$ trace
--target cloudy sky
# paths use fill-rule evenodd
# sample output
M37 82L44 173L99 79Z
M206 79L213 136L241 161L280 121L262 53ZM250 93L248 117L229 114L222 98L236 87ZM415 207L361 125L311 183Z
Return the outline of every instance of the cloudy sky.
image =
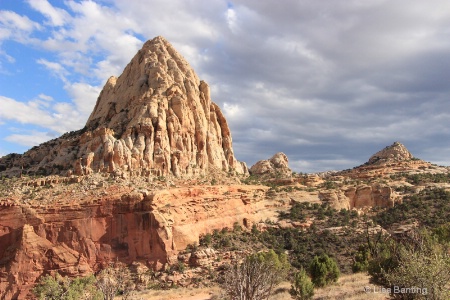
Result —
M399 140L417 157L442 165L450 165L450 2L446 0L320 0L264 0L229 1L223 0L112 0L96 1L0 0L0 156L12 152L22 153L31 147L66 132L83 127L101 89L109 76L118 75L146 40L162 34L191 64L199 76L211 85L213 99L224 111L231 128L236 156L250 166L258 160L268 158L280 151L288 155L291 167L297 172L311 172L351 168L365 162L373 153Z

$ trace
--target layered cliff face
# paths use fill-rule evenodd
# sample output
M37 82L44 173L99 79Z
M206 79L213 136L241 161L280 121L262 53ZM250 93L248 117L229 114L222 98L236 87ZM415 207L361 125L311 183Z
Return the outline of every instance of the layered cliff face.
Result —
M101 196L95 196L95 190L82 196L77 200L71 196L72 192L63 192L66 187L62 188L60 194L52 198L52 202L44 205L39 201L32 201L27 204L20 204L16 201L0 200L0 299L24 299L39 277L52 271L73 277L86 275L105 267L109 262L117 259L122 262L129 263L137 261L158 269L171 262L176 263L178 251L185 249L188 244L197 243L200 235L225 227L232 227L235 222L247 227L263 218L258 212L263 211L266 205L262 200L269 187L253 186L203 186L180 188L156 191L134 190L130 187L111 186L102 190ZM74 183L70 189L76 188Z
M43 144L30 150L23 155L10 155L0 159L0 171L2 175L14 176L23 173L84 175L99 172L147 176L151 175L160 176L173 175L177 177L187 177L206 174L212 168L244 174L248 172L245 164L237 161L232 148L232 139L227 122L219 107L211 101L208 83L199 80L198 76L180 54L163 37L157 37L145 43L118 78L112 77L107 81L87 122L85 128L79 131L66 134L59 138Z
M319 199L322 201L328 202L332 207L338 210L343 209L368 209L374 207L382 207L380 208L392 207L396 204L401 203L402 201L401 197L390 187L386 185L382 185L377 183L378 184L366 185L361 185L348 187L342 190L341 189L331 190L323 190L319 192Z

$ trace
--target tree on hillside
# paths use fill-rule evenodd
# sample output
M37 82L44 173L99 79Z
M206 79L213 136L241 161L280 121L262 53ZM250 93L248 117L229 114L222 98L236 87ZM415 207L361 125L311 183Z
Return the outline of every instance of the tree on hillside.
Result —
M311 299L314 294L314 286L311 280L308 276L306 272L302 267L300 271L295 274L293 279L292 282L291 288L289 292L294 299L299 300L307 300Z
M127 299L135 288L133 277L129 269L124 265L122 263L116 262L101 271L97 276L97 281L96 285L103 294L105 300L113 300L117 294L121 294L123 299Z
M380 248L385 250L382 252L378 251L378 256L374 256L370 263L369 273L372 277L372 280L385 286L391 288L392 296L402 299L450 299L450 264L449 245L439 243L442 236L436 231L433 236L428 230L423 230L419 231L411 231L399 241L392 239L385 243L390 247L386 247L381 244Z
M315 256L310 265L310 272L314 285L318 287L322 287L327 285L333 282L337 282L340 275L340 272L336 261L325 254L320 255L322 256Z
M280 283L286 276L290 266L286 255L282 254L278 255L272 250L268 252L263 252L251 255L245 258L242 263L233 265L229 271L225 275L224 289L230 298L234 300L258 300L267 299L272 294L274 287Z

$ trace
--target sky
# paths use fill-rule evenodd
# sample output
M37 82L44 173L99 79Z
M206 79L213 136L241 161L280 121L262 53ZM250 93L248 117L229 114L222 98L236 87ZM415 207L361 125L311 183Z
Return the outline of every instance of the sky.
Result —
M0 0L0 156L13 152L22 153L31 147L70 131L83 128L102 88L109 76L118 76L146 40L162 35L186 58L198 75L210 85L212 100L222 108L231 130L235 156L249 166L278 152L286 153L293 171L308 173L351 168L366 162L371 155L396 141L403 143L414 156L441 165L450 166L450 1L444 0L308 0L235 0L110 0L96 1Z

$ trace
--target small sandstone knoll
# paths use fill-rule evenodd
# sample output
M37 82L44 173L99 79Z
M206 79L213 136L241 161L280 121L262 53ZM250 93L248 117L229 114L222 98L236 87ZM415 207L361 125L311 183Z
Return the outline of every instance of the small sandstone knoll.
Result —
M54 174L71 175L85 175L98 172L132 175L189 177L207 174L211 168L243 174L247 173L246 165L236 160L232 147L232 139L227 122L219 107L211 101L208 83L200 80L194 71L181 55L162 37L157 37L144 44L118 78L112 77L107 81L83 130L69 133L33 148L22 155L12 154L0 159L0 175L15 176L25 173L45 175Z
M361 178L359 179L378 177L383 176L387 176L394 173L411 172L415 171L420 172L431 167L431 164L422 160L415 158L404 145L398 142L394 142L393 144L384 148L371 156L367 162L360 166L356 167L351 170L342 171L337 173L338 175L349 176L353 178Z
M391 145L386 147L380 151L371 156L367 164L372 165L378 165L382 164L398 162L403 161L408 161L414 158L413 156L404 145L398 142L395 142Z
M284 153L280 152L273 155L269 160L263 160L259 161L252 166L249 171L253 175L260 176L263 178L284 178L292 176L292 170L288 166L288 157Z

